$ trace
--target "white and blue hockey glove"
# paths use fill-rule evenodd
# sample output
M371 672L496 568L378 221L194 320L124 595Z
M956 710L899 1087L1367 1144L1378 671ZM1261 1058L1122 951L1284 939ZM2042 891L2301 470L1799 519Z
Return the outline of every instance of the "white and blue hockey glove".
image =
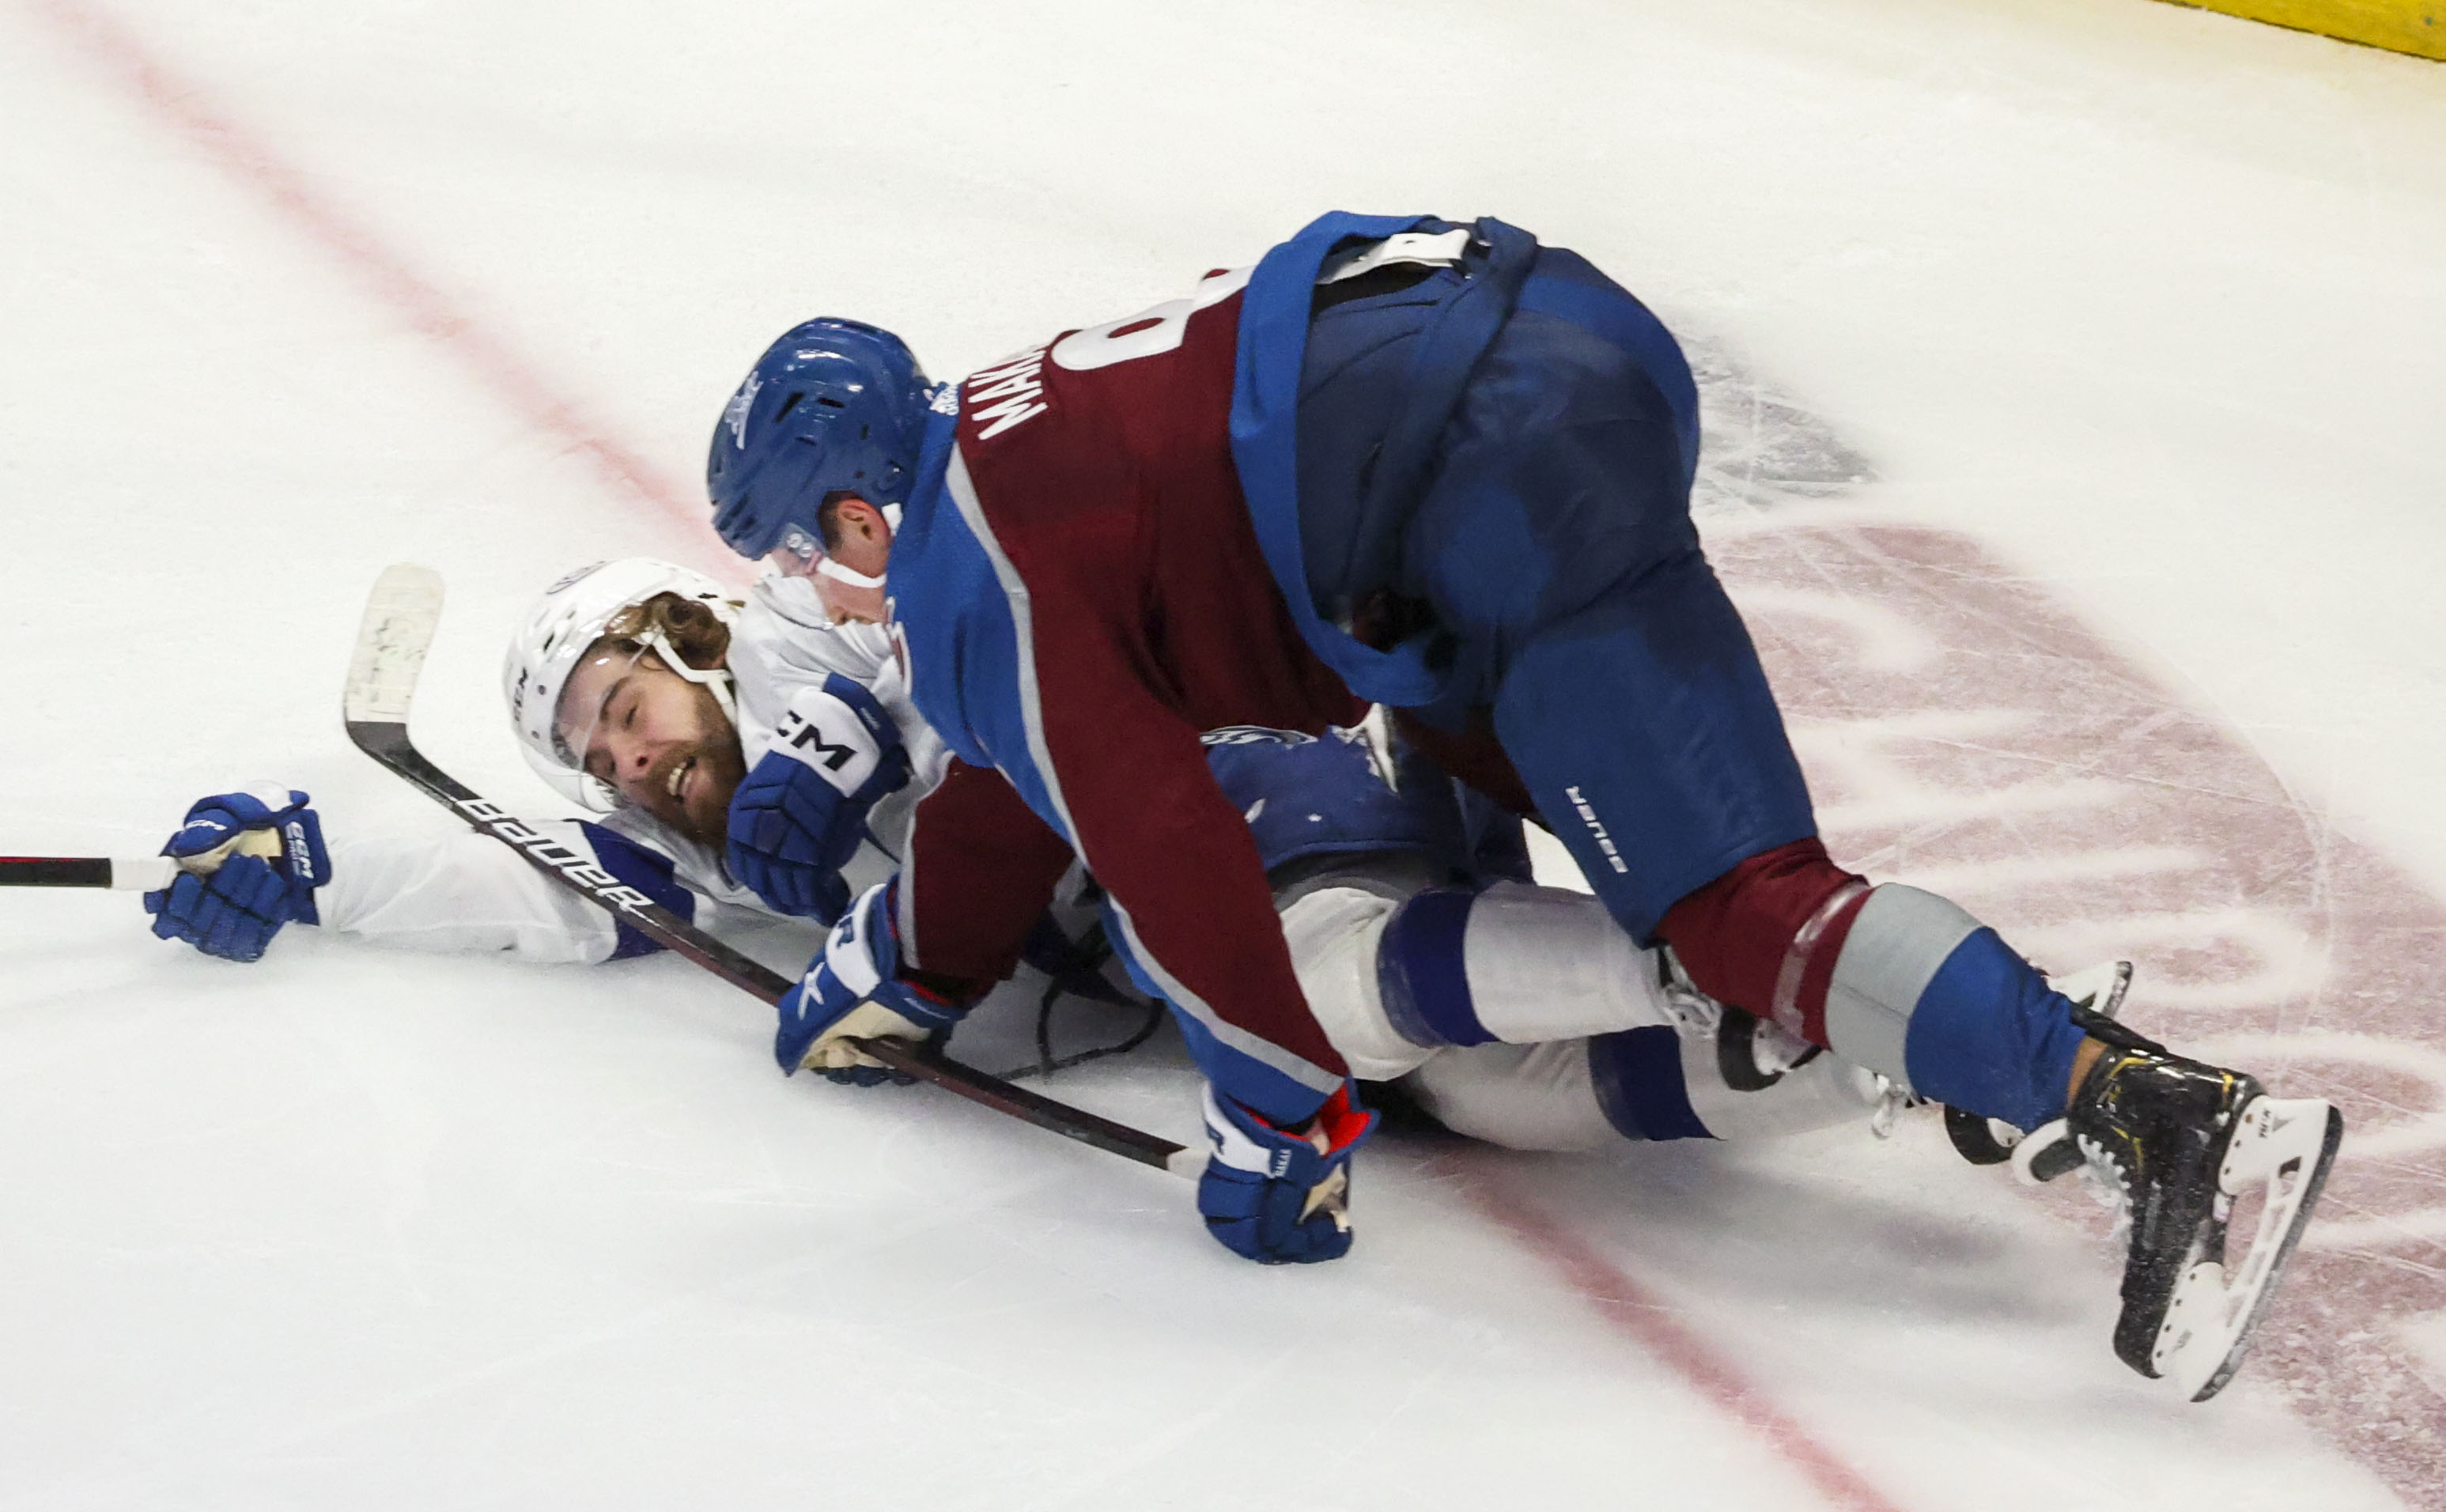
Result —
M1236 1254L1268 1264L1318 1262L1341 1257L1352 1243L1347 1206L1350 1158L1375 1129L1380 1116L1358 1104L1354 1083L1345 1082L1303 1131L1280 1129L1251 1109L1207 1087L1203 1104L1211 1150L1197 1191L1197 1207L1214 1238Z
M184 822L160 852L178 860L181 869L167 888L143 894L144 907L154 916L153 932L160 938L184 940L208 954L237 961L256 961L282 926L292 920L319 922L312 892L329 879L329 862L318 819L305 792L270 786L204 798L191 806Z
M897 728L868 688L836 672L818 689L804 690L791 702L775 744L741 783L728 810L726 861L734 877L777 911L829 923L839 917L849 898L840 873L856 852L872 804L909 781L910 762Z
M891 1037L923 1044L948 1032L966 1015L966 1009L919 985L900 979L898 946L894 921L897 878L868 889L835 927L800 983L780 1000L775 1059L786 1074L806 1068L844 1085L871 1086L908 1079L858 1049L852 1040Z

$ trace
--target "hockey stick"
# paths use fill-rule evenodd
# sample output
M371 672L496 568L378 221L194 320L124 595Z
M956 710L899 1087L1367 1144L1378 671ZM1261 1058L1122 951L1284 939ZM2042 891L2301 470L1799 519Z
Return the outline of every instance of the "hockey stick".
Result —
M406 725L422 663L438 626L443 590L439 573L421 566L395 563L383 572L369 597L352 658L343 704L347 729L355 746L484 834L512 847L540 872L601 906L635 930L773 1006L794 984L620 882L586 858L550 840L449 777L415 748ZM892 1068L1022 1121L1133 1161L1192 1178L1204 1168L1203 1153L1052 1100L933 1053L881 1040L861 1040L858 1048Z
M273 860L281 856L281 840L273 829L245 830L222 844L203 852L174 859L168 856L97 858L0 858L0 886L32 886L151 891L168 887L181 870L200 876L210 875L230 856L241 853Z
M148 891L165 887L175 875L175 862L163 856L100 858L51 858L0 857L0 886L80 888Z

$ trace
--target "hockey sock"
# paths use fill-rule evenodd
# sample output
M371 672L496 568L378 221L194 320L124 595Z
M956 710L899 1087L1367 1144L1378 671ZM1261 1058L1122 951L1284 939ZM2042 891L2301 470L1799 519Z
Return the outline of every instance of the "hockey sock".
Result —
M1378 992L1387 1019L1404 1039L1423 1048L1462 1047L1495 1042L1531 1044L1667 1024L1653 961L1624 934L1597 900L1584 894L1500 881L1485 889L1439 888L1421 892L1405 900L1383 930L1377 959Z
M2073 1019L2070 1001L2049 988L2041 974L1984 925L1963 937L1921 991L1909 1022L1904 1048L1911 1085L1923 1097L2030 1130L2062 1113L2073 1063L2084 1035Z
M1715 1137L1693 1107L1684 1070L1681 1036L1675 1029L1655 1027L1596 1036L1589 1041L1588 1056L1592 1088L1607 1121L1627 1139L1651 1141Z
M1702 992L1744 1008L1921 1095L2026 1128L2058 1115L2081 1032L2070 1018L2070 1005L1993 933L1948 899L1900 883L1872 887L1834 864L1812 839L1754 857L1675 905L1659 927Z

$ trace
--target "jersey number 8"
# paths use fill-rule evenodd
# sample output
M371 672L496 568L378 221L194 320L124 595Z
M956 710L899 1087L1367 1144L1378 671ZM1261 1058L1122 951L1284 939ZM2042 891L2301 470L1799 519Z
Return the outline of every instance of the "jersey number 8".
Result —
M1129 316L1073 332L1053 346L1050 359L1066 370L1086 371L1173 350L1182 343L1190 316L1226 299L1246 286L1253 269L1244 267L1209 274L1188 296L1173 299Z

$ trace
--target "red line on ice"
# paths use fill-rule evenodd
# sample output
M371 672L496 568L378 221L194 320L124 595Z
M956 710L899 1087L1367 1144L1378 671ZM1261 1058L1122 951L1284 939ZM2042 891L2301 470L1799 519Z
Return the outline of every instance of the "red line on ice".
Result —
M223 110L201 85L168 68L116 19L82 0L30 0L29 8L98 62L154 114L202 150L297 230L357 274L380 301L456 355L480 382L537 428L586 455L606 482L655 506L693 534L706 531L705 503L611 435L457 301L412 269L407 259L320 191L308 174Z
M1699 1335L1681 1326L1667 1304L1591 1248L1583 1238L1488 1181L1466 1176L1461 1184L1475 1206L1554 1269L1601 1316L1684 1377L1723 1411L1751 1429L1834 1504L1856 1512L1898 1512L1893 1504L1859 1473L1771 1402Z

